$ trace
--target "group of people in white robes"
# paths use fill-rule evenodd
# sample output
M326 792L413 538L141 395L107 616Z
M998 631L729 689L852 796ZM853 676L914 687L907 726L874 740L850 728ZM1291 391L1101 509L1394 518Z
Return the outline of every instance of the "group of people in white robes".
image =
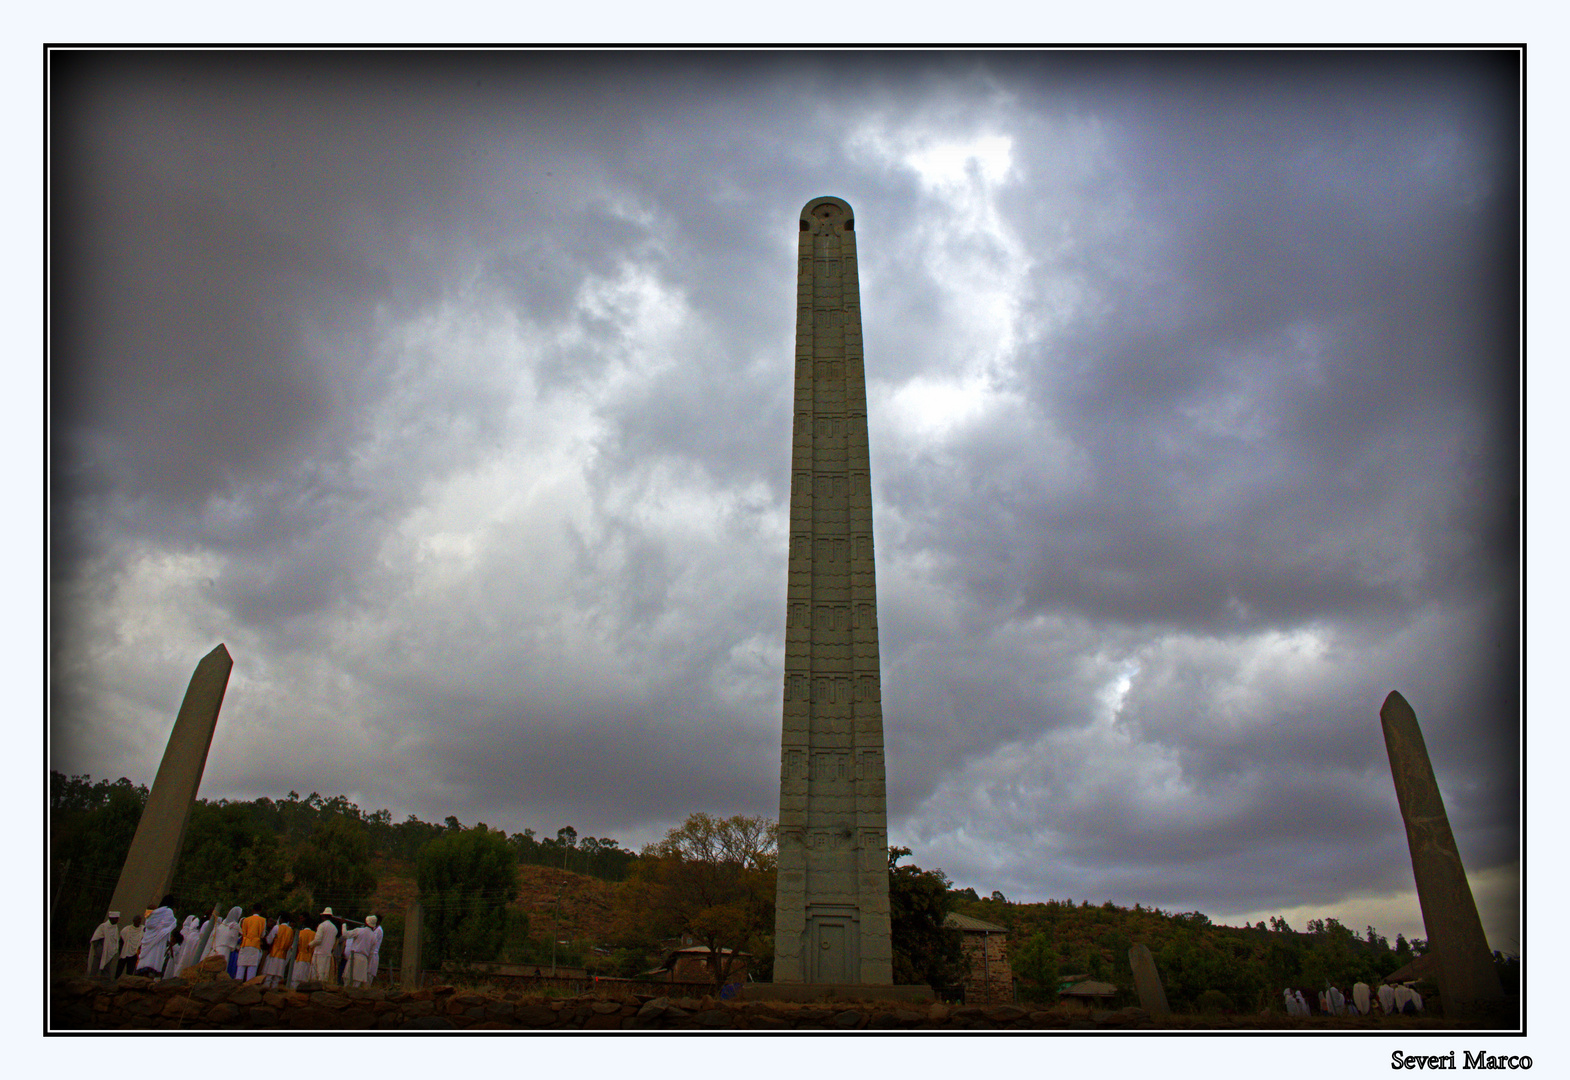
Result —
M313 929L311 918L301 914L297 931L286 914L270 921L258 911L244 917L238 904L221 917L217 910L205 921L193 914L177 925L171 897L165 897L158 907L133 919L133 926L121 927L119 912L112 912L95 930L89 946L88 973L109 976L131 972L156 978L170 978L211 957L222 957L229 974L243 982L262 975L266 986L295 985L311 981L355 987L368 985L378 974L383 929L376 914L368 915L363 923L334 915L330 906L322 911Z
M1319 992L1319 1009L1323 1014L1340 1016L1353 1015L1368 1015L1372 1013L1374 1000L1369 985L1363 982L1354 984L1350 1001L1338 988L1332 986ZM1423 1007L1421 995L1409 986L1384 984L1377 990L1377 1000L1383 1015L1420 1012ZM1312 1012L1301 991L1284 988L1284 1003L1289 1016L1309 1016Z

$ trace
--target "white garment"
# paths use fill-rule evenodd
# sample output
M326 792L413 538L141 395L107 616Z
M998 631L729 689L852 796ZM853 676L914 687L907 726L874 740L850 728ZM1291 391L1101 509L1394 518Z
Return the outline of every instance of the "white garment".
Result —
M227 960L228 955L238 943L240 935L238 923L243 909L235 905L213 928L206 950L203 955L204 960L215 955L221 955Z
M315 930L315 936L313 940L313 958L331 956L338 937L338 929L331 919L324 919Z
M158 907L145 920L136 965L137 970L148 968L161 970L165 961L168 941L177 923L173 911L166 907Z
M346 930L343 934L343 951L346 956L364 952L364 939L371 932L368 928L361 926Z
M143 927L132 924L121 928L120 935L120 959L133 958L133 968L134 966L134 958L139 950L144 931Z
M118 958L120 938L120 928L118 922L106 920L95 929L90 942L88 974L96 974L107 969L112 971L112 966ZM91 945L94 942L101 942L97 971L93 969Z
M1353 1002L1360 1015L1367 1015L1370 1010L1370 989L1367 983L1359 982L1353 986Z
M334 965L333 953L338 936L337 926L329 919L325 919L316 927L312 956L315 980L331 984Z
M379 962L379 953L383 937L383 928L379 925L371 931L369 938L369 946L367 951L368 963L368 972L367 977L368 981L374 981L377 974Z
M1339 989L1335 987L1331 987L1329 991L1329 996L1331 1011L1334 1015L1341 1016L1346 1015L1346 1008L1345 997Z
M1311 1015L1309 1007L1305 999L1300 991L1296 991L1295 995L1298 1005L1299 1015L1306 1017Z
M176 963L176 974L190 967L195 963L203 921L195 914L187 917L182 925L182 939Z

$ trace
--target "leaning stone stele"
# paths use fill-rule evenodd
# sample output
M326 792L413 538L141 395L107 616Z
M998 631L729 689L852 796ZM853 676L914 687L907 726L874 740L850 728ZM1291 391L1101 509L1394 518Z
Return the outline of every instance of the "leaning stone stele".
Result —
M892 985L892 963L887 876L886 807L870 479L855 229L851 207L838 198L824 197L807 202L799 219L795 384L784 678L774 981L780 983Z
M1170 1009L1151 953L1147 945L1138 942L1129 949L1129 960L1141 1006L1153 1017L1170 1015Z
M1391 691L1379 712L1396 792L1407 835L1418 896L1431 951L1438 959L1441 1004L1447 1017L1458 1017L1501 1004L1504 996L1414 710L1398 692Z
M220 644L199 662L188 686L114 893L111 908L126 913L126 919L158 903L170 888L195 796L199 787L233 662L224 645Z

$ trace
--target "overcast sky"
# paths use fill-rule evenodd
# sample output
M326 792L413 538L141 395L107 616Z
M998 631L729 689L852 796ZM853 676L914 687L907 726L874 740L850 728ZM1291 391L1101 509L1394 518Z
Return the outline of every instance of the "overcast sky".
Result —
M1493 948L1517 951L1520 824L1517 54L689 54L209 55L53 54L51 768L150 784L194 664L220 640L236 661L200 794L209 798L346 793L364 808L553 834L562 825L638 847L693 811L777 815L798 211L810 197L835 194L853 205L859 238L892 842L982 893L1198 910L1221 922L1324 917L1424 937L1377 711L1394 688L1417 710Z

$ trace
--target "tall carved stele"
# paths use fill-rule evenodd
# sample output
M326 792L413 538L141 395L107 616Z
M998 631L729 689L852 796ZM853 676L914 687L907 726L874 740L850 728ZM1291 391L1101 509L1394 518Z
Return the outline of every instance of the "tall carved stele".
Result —
M852 209L844 200L823 196L808 202L800 217L791 488L774 978L777 983L893 985L887 874L886 801L867 427L856 246Z
M1382 706L1380 716L1396 792L1407 835L1418 896L1431 951L1438 957L1440 998L1447 1017L1465 1016L1497 1007L1503 1002L1503 993L1415 712L1399 693L1392 691Z
M234 661L221 643L199 662L188 686L112 898L111 909L123 912L125 923L168 893L199 784Z

